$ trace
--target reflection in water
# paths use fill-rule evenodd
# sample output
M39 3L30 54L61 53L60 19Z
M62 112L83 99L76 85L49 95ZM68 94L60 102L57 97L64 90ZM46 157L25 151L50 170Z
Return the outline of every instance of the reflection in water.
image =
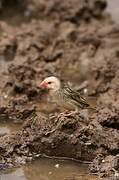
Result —
M98 177L94 176L88 174L87 166L72 161L66 160L49 159L45 158L41 158L41 159L35 161L31 164L27 165L22 168L15 169L15 170L1 175L1 180L40 180L98 180Z
M17 168L19 169L14 169L10 171L6 172L2 173L4 174L1 173L0 178L0 180L27 180L25 176L24 177L24 172L22 168Z

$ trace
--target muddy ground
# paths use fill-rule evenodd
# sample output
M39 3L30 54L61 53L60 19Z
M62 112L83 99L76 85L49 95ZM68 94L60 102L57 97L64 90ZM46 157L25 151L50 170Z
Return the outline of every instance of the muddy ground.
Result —
M26 1L22 5L20 1L13 1L12 4L7 1L1 1L0 42L0 121L4 120L23 123L22 129L15 133L10 135L5 135L0 137L0 169L23 164L39 156L43 155L73 158L80 161L93 162L88 166L91 172L99 175L100 177L108 179L118 179L119 167L119 76L119 26L112 21L105 11L106 3L104 0L89 0L85 1L81 0L69 0L65 1L55 0L48 1L44 0L35 1ZM96 98L96 111L88 113L86 110L82 110L78 113L70 114L70 112L64 112L59 108L51 108L51 104L46 106L42 107L42 102L46 102L46 97L47 93L40 89L38 85L45 76L55 75L66 81L70 81L72 85L83 93L86 90L88 97ZM4 10L12 14L10 22L10 17L4 17ZM16 7L16 11L12 12L11 7Z

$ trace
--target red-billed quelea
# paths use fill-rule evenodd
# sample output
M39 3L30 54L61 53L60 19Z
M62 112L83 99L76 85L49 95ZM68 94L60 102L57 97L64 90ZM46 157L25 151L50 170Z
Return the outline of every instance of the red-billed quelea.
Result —
M40 87L43 88L48 89L49 91L50 96L54 99L52 100L59 105L69 109L69 108L76 111L79 111L79 109L95 109L93 108L92 108L88 102L81 96L79 92L73 90L67 85L63 83L61 83L61 82L57 77L51 76L46 78L41 82Z

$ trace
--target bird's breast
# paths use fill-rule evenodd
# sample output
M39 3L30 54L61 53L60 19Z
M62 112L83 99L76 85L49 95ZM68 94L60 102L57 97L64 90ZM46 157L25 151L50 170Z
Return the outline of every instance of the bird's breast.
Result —
M71 110L74 110L75 108L74 104L68 99L62 91L60 91L56 92L56 93L52 95L52 98L55 103L63 108Z

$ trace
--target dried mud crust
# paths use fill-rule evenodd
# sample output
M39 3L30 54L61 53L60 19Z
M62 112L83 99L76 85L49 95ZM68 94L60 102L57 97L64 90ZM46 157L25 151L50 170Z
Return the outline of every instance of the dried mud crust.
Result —
M39 12L39 19L33 19L28 24L24 23L19 26L14 27L4 22L0 22L1 26L0 29L1 33L0 40L0 52L1 62L0 75L1 79L0 84L0 119L24 121L22 129L13 135L0 137L0 158L1 162L0 167L14 166L25 163L43 154L51 156L63 156L77 159L83 161L93 161L90 167L90 172L99 174L101 177L114 178L118 178L119 164L118 158L119 150L119 95L118 91L119 87L119 49L119 27L113 23L105 16L104 9L106 4L105 1L94 0L92 1L71 1L38 1L34 2L28 1L28 3L41 8ZM43 91L38 88L38 84L43 78L52 74L57 76L64 80L74 81L78 82L87 79L88 85L87 87L90 95L97 96L97 111L87 114L85 110L75 114L70 114L70 112L60 114L56 113L50 114L46 116L38 111L35 107L37 100L42 100Z

